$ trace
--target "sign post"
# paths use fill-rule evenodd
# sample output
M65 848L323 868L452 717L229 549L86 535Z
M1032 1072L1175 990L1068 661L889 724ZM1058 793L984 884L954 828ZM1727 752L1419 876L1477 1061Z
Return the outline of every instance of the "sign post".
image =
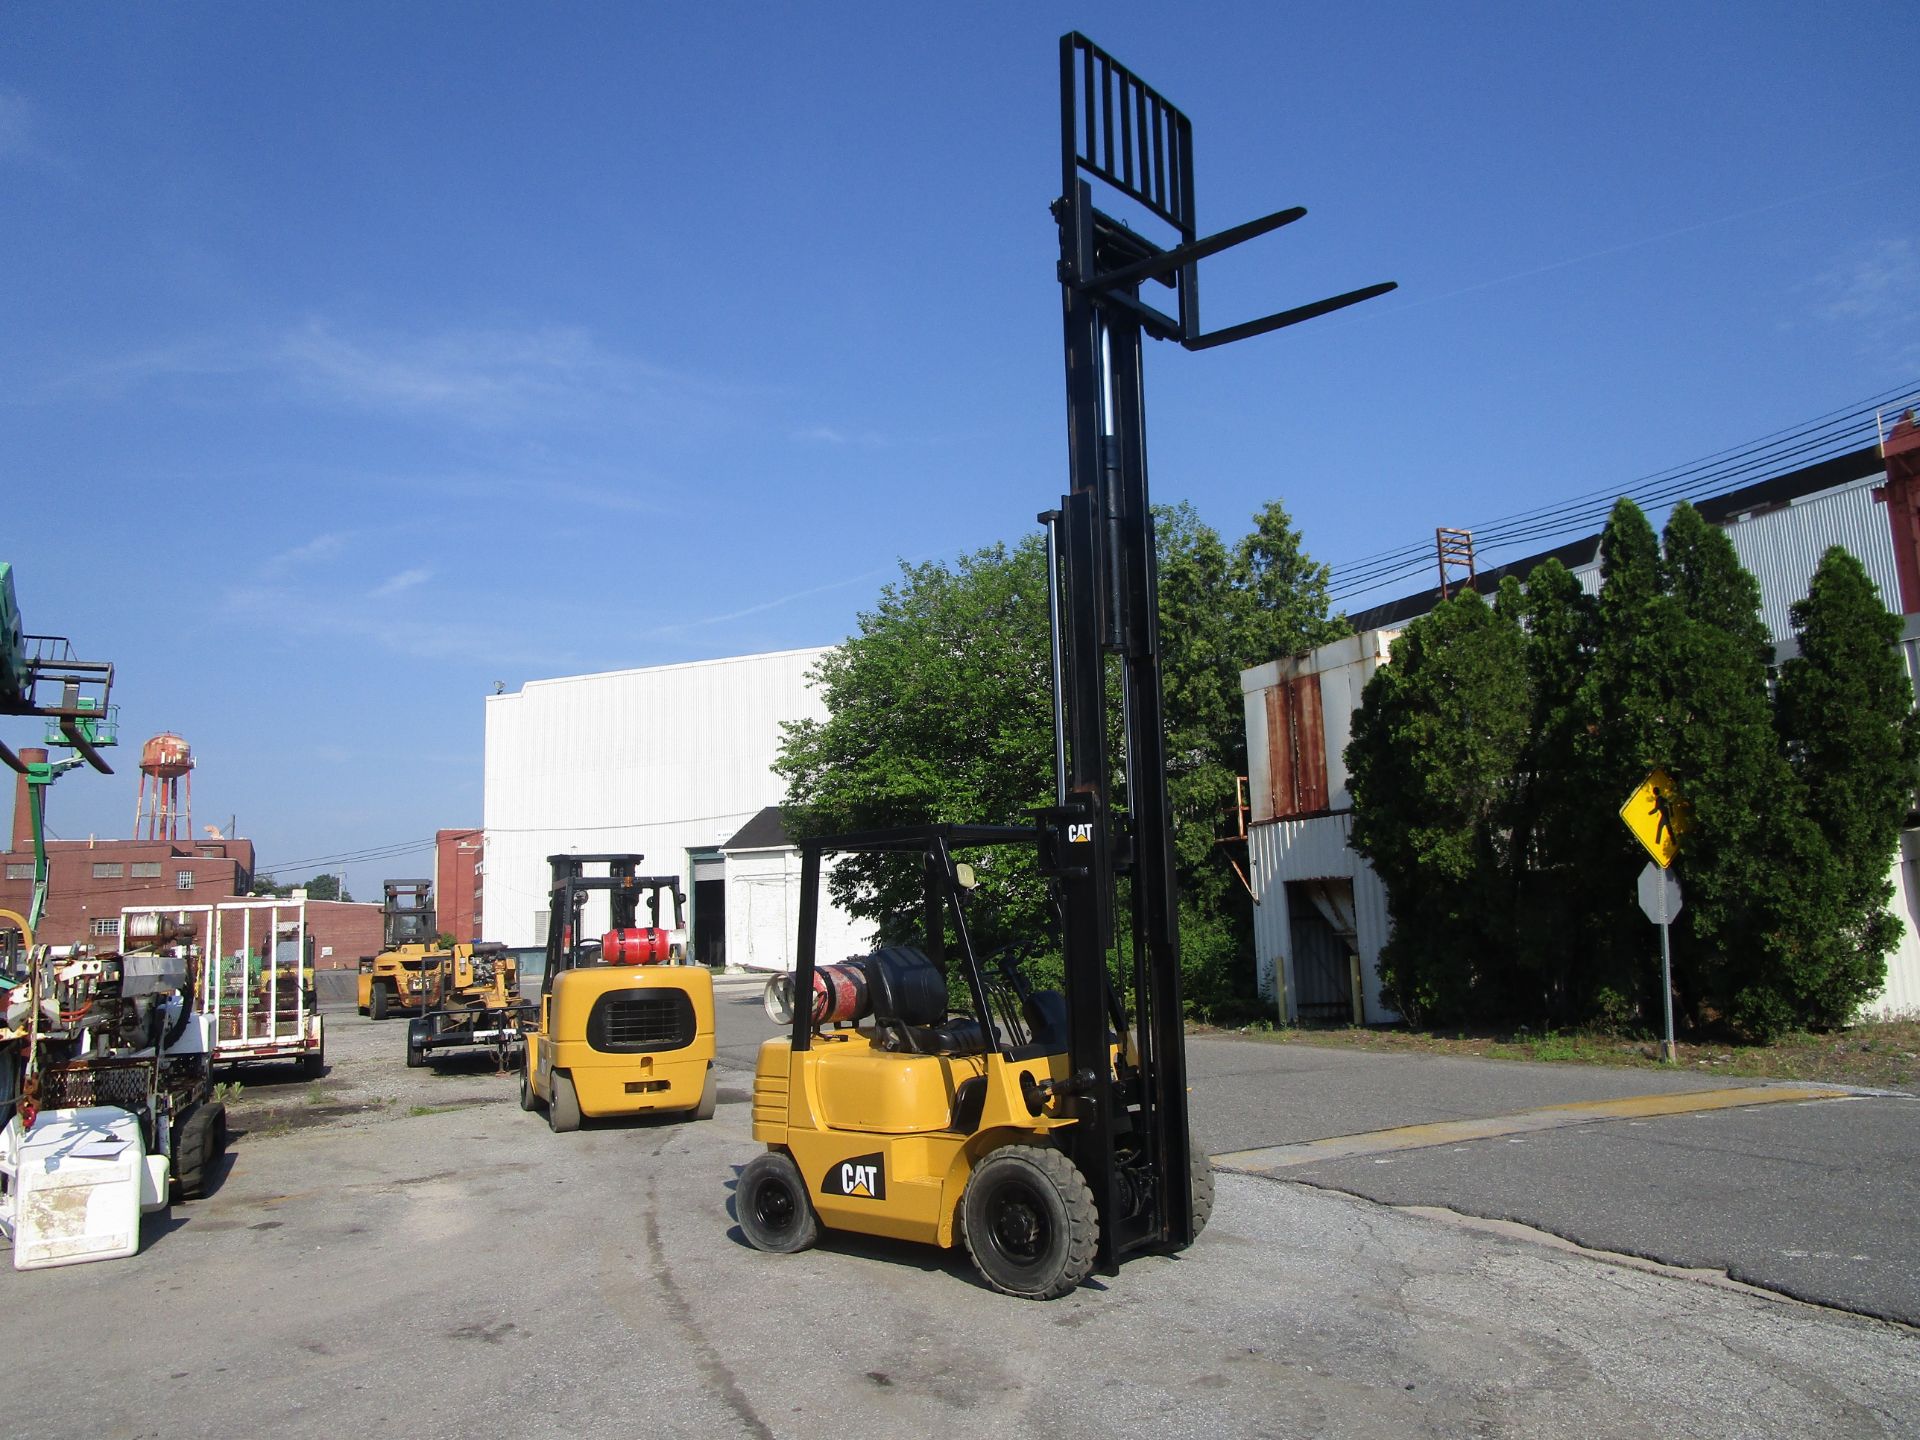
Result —
M1681 889L1677 876L1649 861L1640 874L1638 888L1640 906L1650 921L1657 925L1660 933L1665 1035L1662 1058L1671 1064L1676 1058L1672 1003L1669 924L1680 912L1682 901Z
M1672 1006L1669 924L1679 913L1682 904L1679 882L1669 869L1678 852L1680 834L1687 828L1687 810L1674 781L1664 770L1655 768L1627 800L1619 812L1624 823L1653 858L1639 877L1638 890L1641 909L1661 931L1662 991L1665 1024L1663 1058L1670 1064L1676 1059Z

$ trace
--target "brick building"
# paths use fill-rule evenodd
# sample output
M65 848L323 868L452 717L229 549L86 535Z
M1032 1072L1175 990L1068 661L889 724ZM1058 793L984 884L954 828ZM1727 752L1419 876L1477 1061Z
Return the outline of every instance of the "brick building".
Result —
M457 943L483 939L483 831L478 828L465 829L442 829L436 832L434 890L438 929L442 933L451 934Z
M252 883L255 859L251 840L48 840L49 882L48 906L35 940L61 947L85 942L114 944L121 907L149 903L208 904L246 894ZM25 915L32 900L34 863L28 787L24 775L17 777L10 846L0 858L0 907ZM25 751L22 759L43 760L45 752Z
M307 928L314 941L315 967L321 970L348 970L357 968L360 957L377 954L383 948L383 928L380 905L370 903L309 900L306 907Z
M119 918L123 907L207 906L247 896L254 880L254 842L244 838L211 838L203 840L48 840L49 880L47 908L35 936L36 942L63 947L86 943L109 949L117 944ZM379 905L309 900L305 914L318 968L356 968L359 957L381 949L382 925ZM25 776L17 777L10 845L0 857L0 908L26 915L31 904L34 866L31 818ZM24 760L44 760L45 751L22 750Z

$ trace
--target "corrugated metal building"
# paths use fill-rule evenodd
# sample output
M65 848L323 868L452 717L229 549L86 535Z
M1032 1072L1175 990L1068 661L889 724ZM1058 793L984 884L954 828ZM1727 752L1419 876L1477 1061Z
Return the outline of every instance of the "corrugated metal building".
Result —
M730 953L729 887L723 847L748 821L783 798L784 786L772 770L783 722L824 718L826 708L806 678L826 649L813 648L530 682L518 692L487 697L485 714L484 859L487 937L515 947L544 944L552 853L643 852L649 874L679 874L691 902L691 948L701 962L716 965L735 960Z
M1399 1018L1381 999L1376 961L1389 933L1384 886L1348 843L1352 814L1343 755L1363 686L1386 657L1398 628L1433 609L1441 597L1437 587L1352 615L1356 634L1326 647L1241 673L1249 762L1249 876L1255 899L1256 963L1260 989L1286 1020L1376 1023ZM1896 543L1896 534L1920 535L1908 518L1920 513L1920 438L1907 422L1887 443L1895 474L1873 446L1696 503L1704 518L1725 528L1742 562L1760 583L1763 614L1782 660L1795 652L1789 607L1804 596L1818 561L1830 546L1841 545L1860 559L1887 602L1906 614L1904 648L1909 674L1920 685L1920 545ZM1909 831L1893 866L1894 912L1903 924L1903 940L1888 960L1888 985L1869 1009L1886 1015L1920 1010L1920 831ZM1592 594L1600 587L1597 535L1478 574L1475 587L1490 592L1508 575L1522 577L1548 558L1560 559ZM1916 461L1910 488L1902 472L1902 437Z

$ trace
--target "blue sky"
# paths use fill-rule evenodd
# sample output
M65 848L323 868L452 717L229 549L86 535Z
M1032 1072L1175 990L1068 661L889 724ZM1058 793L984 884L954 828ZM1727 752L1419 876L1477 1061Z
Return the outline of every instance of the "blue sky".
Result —
M227 4L0 8L0 454L12 561L28 629L69 634L85 656L113 660L128 740L173 728L196 746L195 823L238 821L268 866L414 840L481 818L482 699L495 682L834 642L898 567L1021 536L1064 486L1066 456L1052 201L1057 187L1057 36L1080 27L1193 119L1203 230L1300 202L1309 220L1209 264L1205 319L1213 327L1388 277L1402 290L1352 313L1197 356L1153 346L1147 384L1153 488L1235 537L1258 505L1283 498L1316 558L1336 563L1544 502L1616 486L1920 378L1920 186L1900 87L1920 30L1912 4L1051 5ZM131 833L135 748L122 746L118 777L68 776L52 793L56 834ZM347 867L356 894L426 855Z

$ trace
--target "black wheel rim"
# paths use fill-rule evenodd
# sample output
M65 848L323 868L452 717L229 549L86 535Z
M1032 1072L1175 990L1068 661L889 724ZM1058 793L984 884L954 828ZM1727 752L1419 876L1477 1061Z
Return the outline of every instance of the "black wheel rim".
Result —
M787 1185L776 1179L768 1178L756 1187L749 1201L749 1208L758 1227L769 1236L785 1236L796 1224L798 1209L793 1194Z
M1052 1214L1039 1190L1020 1177L1002 1178L985 1197L987 1222L984 1238L987 1247L1003 1266L1015 1272L1031 1272L1040 1266L1054 1246L1056 1232Z

